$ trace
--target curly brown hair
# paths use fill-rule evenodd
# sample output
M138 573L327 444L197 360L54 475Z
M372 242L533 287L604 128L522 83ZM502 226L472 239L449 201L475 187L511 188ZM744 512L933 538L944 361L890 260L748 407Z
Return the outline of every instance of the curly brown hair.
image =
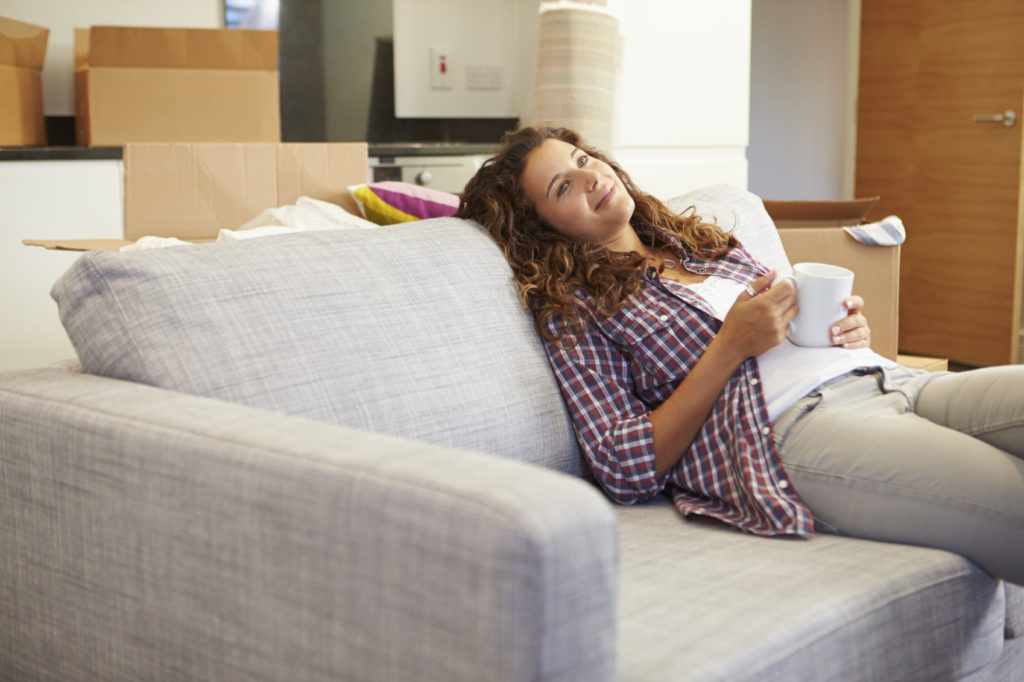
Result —
M596 150L584 145L576 132L568 129L526 127L506 133L500 152L485 162L463 190L456 216L478 221L502 248L515 276L523 303L534 315L538 331L546 338L553 340L546 330L546 322L554 314L565 320L569 334L577 334L586 322L574 295L580 289L593 297L599 315L610 316L618 312L632 295L643 287L644 255L634 252L622 253L564 235L540 217L523 189L522 178L528 155L547 139L556 139L574 145L586 154L607 163L619 177L635 203L631 224L651 225L649 246L656 247L657 229L676 234L691 252L699 252L704 258L719 259L738 243L735 237L722 231L716 224L704 222L692 206L680 214L674 213L658 199L641 191L618 165Z

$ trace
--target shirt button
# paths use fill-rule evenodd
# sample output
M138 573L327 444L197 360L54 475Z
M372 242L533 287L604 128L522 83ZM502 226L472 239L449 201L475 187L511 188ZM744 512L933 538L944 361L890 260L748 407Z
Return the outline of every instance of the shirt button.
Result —
M766 426L761 429L761 433L766 436L770 434L771 432L771 428Z
M750 383L755 386L759 384L759 380L756 378L752 378Z
M787 489L789 486L789 482L784 480L779 483L779 487L783 489Z
M659 316L659 320L663 322L667 322L669 320L669 316L666 314L664 314Z

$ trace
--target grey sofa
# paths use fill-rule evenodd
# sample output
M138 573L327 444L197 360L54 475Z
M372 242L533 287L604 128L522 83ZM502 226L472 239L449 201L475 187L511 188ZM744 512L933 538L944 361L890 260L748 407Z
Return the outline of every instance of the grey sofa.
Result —
M80 359L62 365L0 376L0 679L16 680L1024 680L1024 590L998 582L960 556L941 551L823 535L808 541L755 538L709 522L684 521L668 501L614 508L587 479L561 399L529 318L520 307L501 251L471 223L442 218L385 229L320 232L120 254L93 251L79 259L52 291ZM683 197L737 218L738 229L773 230L757 197L738 191Z

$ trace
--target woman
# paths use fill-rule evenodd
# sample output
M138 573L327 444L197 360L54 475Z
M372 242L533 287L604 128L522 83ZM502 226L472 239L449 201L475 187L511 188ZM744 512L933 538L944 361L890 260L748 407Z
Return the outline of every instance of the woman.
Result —
M710 516L755 534L811 536L816 529L868 538L939 547L963 554L997 576L1024 585L1024 366L993 368L958 374L932 374L905 369L872 352L861 297L847 299L848 315L830 328L833 348L802 349L785 340L785 331L797 312L794 284L762 266L732 237L688 210L680 216L637 188L618 166L587 146L570 130L525 128L507 135L502 149L467 184L456 216L478 220L504 249L526 306L534 315L589 466L610 498L627 505L668 491L683 514Z

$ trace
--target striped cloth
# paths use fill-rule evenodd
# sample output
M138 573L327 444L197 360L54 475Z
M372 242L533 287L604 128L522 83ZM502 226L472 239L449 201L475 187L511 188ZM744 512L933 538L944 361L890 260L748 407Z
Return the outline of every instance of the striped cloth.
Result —
M562 126L574 129L590 144L600 149L609 149L614 145L617 81L621 49L618 20L615 14L601 4L562 0L540 3L540 19L538 53L530 123L537 126Z
M893 214L880 221L843 228L859 242L870 245L894 246L902 244L906 238L906 233L901 219Z

